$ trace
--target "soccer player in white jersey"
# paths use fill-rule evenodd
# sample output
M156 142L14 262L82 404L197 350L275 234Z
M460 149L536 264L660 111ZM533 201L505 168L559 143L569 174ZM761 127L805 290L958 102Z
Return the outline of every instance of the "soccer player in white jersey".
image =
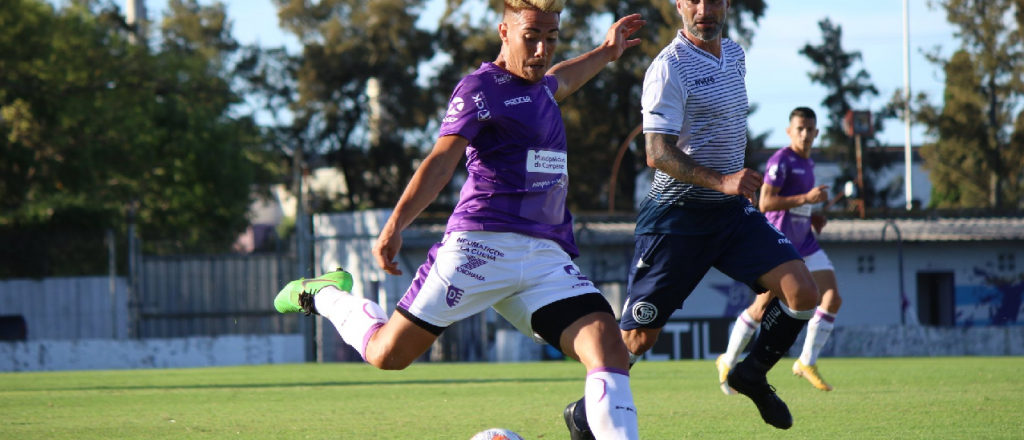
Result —
M811 274L793 245L750 202L762 184L759 172L743 168L748 104L744 80L746 71L744 50L736 43L721 37L729 9L729 0L676 0L675 4L684 26L649 66L643 83L642 112L648 165L656 169L651 190L640 206L635 234L635 249L620 326L624 340L632 355L639 356L651 349L672 313L676 311L712 266L759 292L770 292L777 296L769 305L751 355L732 369L727 380L730 386L753 401L766 424L788 430L794 422L787 406L777 395L765 376L792 345L818 305L818 292ZM591 404L587 399L569 404L564 413L573 438L586 439L587 423L578 407Z
M610 304L571 260L578 255L566 199L568 177L566 137L558 104L640 40L628 38L646 23L636 13L614 22L599 48L551 67L553 54L559 38L559 21L565 0L506 0L502 22L498 27L502 45L500 55L460 81L451 98L436 144L410 181L372 250L379 266L390 274L402 274L395 260L402 244L401 232L438 196L465 155L468 177L441 242L433 246L390 320L376 303L350 294L352 276L342 270L325 274L316 279L291 281L279 294L274 304L280 312L318 313L332 321L345 342L355 348L368 363L385 370L402 370L426 352L447 326L492 307L526 335L540 338L586 366L585 392L595 437L602 440L638 440L637 415L629 384L629 356L618 331Z
M828 200L828 187L824 185L815 186L814 163L810 156L813 143L818 133L814 110L800 106L792 111L786 132L791 140L790 146L779 150L769 159L759 202L760 209L773 224L788 237L803 258L821 294L821 302L807 328L807 335L800 357L793 363L793 374L806 378L816 388L826 391L834 389L818 374L817 357L832 331L836 315L842 303L832 263L819 245L812 230L819 232L824 223L813 224L817 215L812 213L812 205ZM733 394L727 383L728 371L736 364L738 356L758 327L771 299L771 295L758 295L752 305L739 315L731 333L727 351L716 360L721 390L727 394Z

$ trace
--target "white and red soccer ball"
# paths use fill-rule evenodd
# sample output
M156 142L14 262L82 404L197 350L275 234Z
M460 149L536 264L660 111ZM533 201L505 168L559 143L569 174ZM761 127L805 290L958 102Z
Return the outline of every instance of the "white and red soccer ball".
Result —
M520 435L508 430L500 428L491 428L474 435L470 440L524 440Z

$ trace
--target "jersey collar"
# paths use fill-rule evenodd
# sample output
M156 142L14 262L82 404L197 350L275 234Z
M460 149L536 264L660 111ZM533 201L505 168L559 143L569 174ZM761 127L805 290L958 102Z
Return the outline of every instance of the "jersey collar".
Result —
M722 57L718 58L697 46L683 35L683 30L677 31L676 40L679 44L705 59L716 66L720 69L726 65L726 54L724 48L724 38L722 39L723 43Z

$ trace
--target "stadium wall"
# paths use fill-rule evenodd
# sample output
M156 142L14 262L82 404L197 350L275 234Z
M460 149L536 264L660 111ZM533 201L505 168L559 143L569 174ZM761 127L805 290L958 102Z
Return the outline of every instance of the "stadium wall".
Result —
M300 363L304 360L302 335L263 335L130 340L103 340L0 342L0 372L142 369L151 368L184 368L293 363ZM853 326L837 327L821 355L827 357L983 356L1024 356L1024 326L953 328L897 326ZM708 346L707 326L693 325L689 331L677 332L664 338L668 345L677 345L676 350L652 350L648 359L670 360L714 359L722 347ZM508 362L540 360L543 356L541 347L515 330L499 330L493 361Z
M828 357L960 356L1024 356L1024 326L957 327L907 326L889 325L887 326L856 326L836 327L820 355ZM798 354L799 347L792 352Z
M1024 267L1012 267L1007 262L1023 248L1020 240L909 240L898 246L890 230L889 241L828 241L822 244L835 266L840 291L845 300L833 338L842 342L826 344L826 353L835 356L1019 355L1024 354L1024 306L1018 301ZM353 272L355 279L353 293L379 301L390 312L406 290L419 265L425 260L429 247L441 239L445 225L414 225L403 233L404 245L398 259L404 276L386 276L375 264L369 250L391 211L384 210L314 216L320 270L341 266ZM577 240L582 254L575 262L599 287L620 315L632 255L633 225L577 219ZM712 269L672 319L731 321L749 305L754 293L747 287ZM947 327L916 326L916 304L925 291L918 291L918 274L952 272L956 291L955 318ZM504 332L500 343L490 332L487 337L487 360L504 359L535 360L538 351L528 350ZM324 332L325 360L352 360L352 356L335 356L330 353L348 353L333 332ZM1021 308L1007 313L1010 321L993 322L997 310L1016 304ZM726 327L707 334L688 333L685 338L715 338L719 332L728 337ZM716 349L704 347L696 355L684 354L681 358L701 359ZM1006 286L987 285L996 277L1008 282ZM501 325L500 318L488 319L488 329Z
M0 342L0 372L137 369L152 368L180 368L295 363L304 362L302 335L276 335L242 336L231 336L160 339L121 340L97 339L8 342Z
M16 279L0 281L0 317L12 318L21 316L26 328L25 340L115 339L127 338L129 324L127 292L127 280L122 277L115 278L112 285L110 277L61 277L38 279ZM9 339L0 335L0 340Z

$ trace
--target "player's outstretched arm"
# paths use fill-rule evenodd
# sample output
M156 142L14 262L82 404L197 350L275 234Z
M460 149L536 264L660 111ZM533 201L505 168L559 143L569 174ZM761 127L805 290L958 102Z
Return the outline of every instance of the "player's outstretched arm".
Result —
M753 198L761 184L761 176L758 172L745 168L734 174L724 175L710 168L701 165L688 155L682 152L676 145L678 141L677 136L660 133L647 133L646 141L647 162L649 166L658 169L679 181L700 186L718 191L730 195L741 195L749 199Z
M431 203L450 180L468 145L468 140L458 135L450 135L439 138L432 150L417 170L404 191L392 214L383 228L373 249L374 256L379 266L388 273L394 275L401 275L402 273L394 259L402 245L401 232Z
M821 185L813 189L807 193L790 196L778 196L781 188L770 185L763 185L761 192L761 196L759 204L759 208L762 212L786 210L807 204L819 203L828 200L828 185Z
M572 59L557 64L548 72L558 80L558 88L555 94L555 100L560 101L576 91L597 74L607 64L618 59L626 49L638 45L641 39L627 39L647 22L638 14L633 14L622 18L612 25L606 35L606 40L597 48L587 53Z

